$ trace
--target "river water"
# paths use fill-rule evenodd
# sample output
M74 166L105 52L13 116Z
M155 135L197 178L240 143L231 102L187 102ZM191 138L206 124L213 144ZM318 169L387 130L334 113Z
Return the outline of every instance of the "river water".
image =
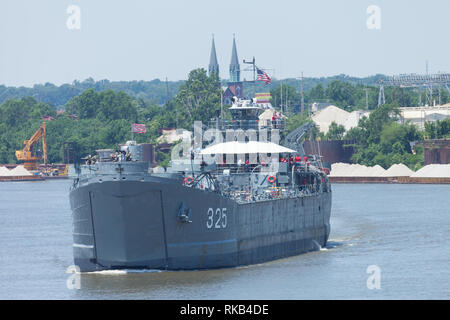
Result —
M333 185L332 229L328 246L319 251L257 265L228 269L201 271L143 271L132 272L118 271L80 274L78 283L66 271L72 263L72 224L68 196L69 180L57 181L0 183L0 299L450 299L450 185L409 185L337 184ZM72 287L79 283L79 290Z

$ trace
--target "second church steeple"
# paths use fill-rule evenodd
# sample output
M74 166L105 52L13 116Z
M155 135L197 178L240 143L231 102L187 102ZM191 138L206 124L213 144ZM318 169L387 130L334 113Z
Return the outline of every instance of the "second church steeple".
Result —
M233 34L233 43L231 60L230 67L230 82L240 82L240 66L237 53L235 38Z

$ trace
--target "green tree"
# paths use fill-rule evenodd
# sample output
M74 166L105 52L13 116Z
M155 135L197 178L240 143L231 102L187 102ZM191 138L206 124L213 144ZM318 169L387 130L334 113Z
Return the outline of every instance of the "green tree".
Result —
M346 110L350 110L355 104L356 99L355 98L356 89L353 85L347 82L338 81L334 81L326 88L326 94L329 99L338 106Z
M398 111L397 105L383 105L370 114L369 118L364 118L360 120L358 127L350 130L345 137L347 139L352 139L357 141L357 152L353 155L352 160L357 163L370 166L378 164L386 169L396 163L403 163L414 170L423 165L423 149L417 148L415 155L411 148L411 142L416 142L422 140L422 134L415 125L409 123L401 124L396 122Z
M285 84L281 85L281 84L274 88L271 92L271 103L276 109L280 110L281 104L283 107L283 111L285 114L292 115L298 110L301 103L301 99L300 95L293 86Z
M325 90L322 84L320 83L319 83L309 91L308 96L309 100L313 102L314 101L322 100L326 99L325 92Z
M425 136L430 139L439 139L446 138L450 137L450 118L447 118L443 120L438 120L435 122L431 122L429 121L425 122Z
M215 73L208 77L206 70L202 68L193 70L189 74L188 80L181 86L179 91L173 101L176 112L179 127L190 128L194 121L208 121L219 114L221 102L220 83L219 79Z
M290 132L296 129L302 125L306 123L312 121L306 116L301 114L297 114L287 118L286 126L287 132Z
M337 124L333 121L330 125L328 132L325 137L326 137L327 140L342 140L346 131L344 126L343 125L339 125Z

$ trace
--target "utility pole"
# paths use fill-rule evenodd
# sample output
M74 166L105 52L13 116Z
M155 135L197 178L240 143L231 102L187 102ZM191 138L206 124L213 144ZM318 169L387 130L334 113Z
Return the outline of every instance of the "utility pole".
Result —
M288 98L289 96L288 87L286 87L286 102L285 104L286 108L286 112L288 112L288 102L289 102Z
M366 88L364 89L366 96L366 110L370 109L369 108L368 103L368 88Z
M384 86L381 82L380 87L378 101L378 107L386 103L385 98L384 90Z
M439 97L439 106L441 106L441 89L440 85L438 89Z
M74 112L74 83L72 83L72 111L71 115L73 116Z
M303 80L304 80L303 76L303 72L301 72L301 84L300 88L301 100L301 113L303 116L304 108L304 85Z
M283 87L282 80L280 80L280 90L281 94L280 98L281 102L280 100L281 113L283 113Z
M169 99L169 92L168 83L168 79L166 76L166 103L168 103Z

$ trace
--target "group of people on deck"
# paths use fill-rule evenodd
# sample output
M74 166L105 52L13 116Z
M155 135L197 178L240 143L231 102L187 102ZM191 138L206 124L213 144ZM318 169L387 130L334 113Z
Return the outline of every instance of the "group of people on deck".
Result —
M288 163L289 165L293 165L298 163L299 165L302 161L302 157L300 156L296 156L290 155L289 158L287 158L281 157L280 160L281 163ZM307 163L308 159L308 157L306 156L304 156L304 162Z
M297 155L298 156L289 155L291 156L287 157L280 156L279 161L281 163L286 163L290 166L296 165L300 165L303 161L304 164L308 164L308 157L306 156L302 157ZM253 168L257 166L258 166L258 164L252 163L251 164L249 160L246 156L246 160L244 162L242 159L238 159L237 163L238 167L242 167L244 168L244 172L248 172ZM267 163L262 159L259 160L259 164L263 167L270 165ZM225 159L223 165L226 165Z

